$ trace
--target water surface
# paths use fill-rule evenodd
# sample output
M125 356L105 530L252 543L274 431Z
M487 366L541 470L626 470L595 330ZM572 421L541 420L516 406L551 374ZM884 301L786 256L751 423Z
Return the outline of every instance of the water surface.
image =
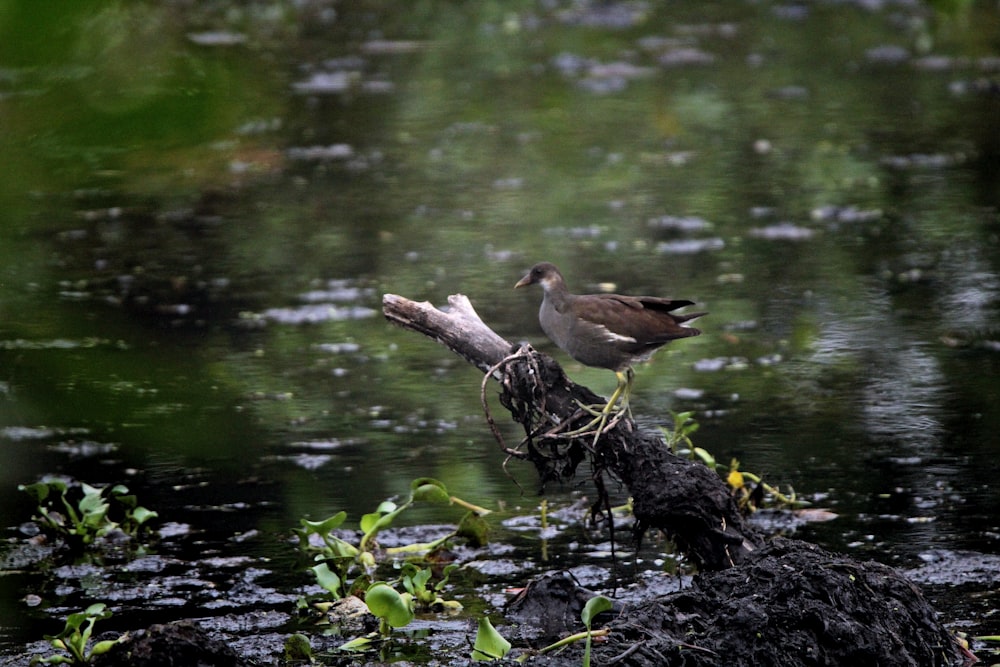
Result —
M536 319L539 294L510 288L536 260L555 261L577 291L615 290L692 299L712 315L699 321L705 335L678 343L638 370L633 406L644 425L670 424L669 411L694 410L700 424L696 444L840 514L839 520L804 529L804 536L830 548L913 567L935 549L998 553L998 369L1000 59L998 10L983 3L949 7L915 3L611 3L519 3L474 8L431 2L402 11L390 3L314 2L287 4L112 3L43 13L27 1L0 6L0 145L5 165L0 183L0 504L11 539L32 508L16 486L55 472L96 484L126 482L167 521L190 523L233 553L287 559L287 533L304 515L319 519L344 508L354 518L427 475L479 505L534 508L538 501L532 470L511 466L522 490L507 477L479 407L479 373L433 342L388 326L379 312L383 292L439 303L461 291L501 335L554 353L577 381L610 393L613 375L574 364L545 340ZM38 578L7 576L0 609L4 643L13 650L39 635L23 599L30 593L59 604L60 593ZM555 503L574 494L569 487L547 489ZM417 519L450 520L429 510Z

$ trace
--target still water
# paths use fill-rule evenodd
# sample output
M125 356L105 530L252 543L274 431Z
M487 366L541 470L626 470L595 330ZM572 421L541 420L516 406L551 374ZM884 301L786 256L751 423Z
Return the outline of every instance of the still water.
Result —
M33 509L16 485L59 473L95 484L125 482L166 521L186 522L219 539L255 534L232 550L280 558L291 526L345 509L354 518L424 475L441 479L453 493L481 505L532 508L539 502L531 469L511 467L523 491L506 475L479 406L479 373L431 341L390 327L379 312L383 292L442 304L450 293L466 293L487 323L511 341L527 340L558 357L574 379L608 394L614 375L574 364L545 340L536 320L539 295L511 288L527 267L541 259L556 262L576 292L606 289L690 299L712 314L699 322L704 335L675 344L638 370L632 407L644 425L670 424L670 411L695 410L698 445L840 514L840 519L799 532L827 547L912 567L937 549L1000 553L1000 325L1000 11L991 3L846 2L830 3L415 3L402 10L391 3L92 3L51 12L14 0L0 3L0 472L0 515L11 539ZM27 641L25 595L59 596L17 576L1 580L0 624L7 647ZM574 495L571 487L547 489L554 502ZM450 520L428 511L417 520Z

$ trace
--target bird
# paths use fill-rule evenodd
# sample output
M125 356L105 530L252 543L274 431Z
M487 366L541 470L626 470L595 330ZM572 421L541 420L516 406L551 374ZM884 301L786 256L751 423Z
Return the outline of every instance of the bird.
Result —
M677 314L673 311L695 304L691 301L647 296L630 296L606 293L577 295L570 292L562 275L556 266L548 261L536 264L514 285L515 289L537 284L541 286L544 294L539 313L539 321L545 334L573 359L587 366L609 369L615 373L618 385L605 406L582 406L596 418L583 427L566 435L577 435L596 427L595 443L611 413L616 412L615 405L620 401L620 410L629 411L629 402L634 374L632 364L649 359L655 351L673 340L700 335L701 331L683 324L708 313Z

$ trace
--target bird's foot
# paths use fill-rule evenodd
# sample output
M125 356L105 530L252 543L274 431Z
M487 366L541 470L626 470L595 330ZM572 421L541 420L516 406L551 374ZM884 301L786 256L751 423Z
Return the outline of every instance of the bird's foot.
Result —
M587 405L577 401L579 410L594 417L594 418L582 426L572 430L553 434L560 437L571 438L593 435L594 439L592 443L594 447L602 435L616 426L623 416L631 417L631 410L627 403L616 407L618 400L602 405Z
M574 399L574 401L579 409L595 417L605 416L618 413L621 409L608 403L606 404L586 404Z

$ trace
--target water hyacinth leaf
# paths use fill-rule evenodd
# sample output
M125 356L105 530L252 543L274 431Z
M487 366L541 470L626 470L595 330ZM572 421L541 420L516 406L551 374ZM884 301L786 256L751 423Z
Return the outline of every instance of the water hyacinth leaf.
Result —
M366 534L375 532L380 529L388 526L399 510L394 502L388 501L384 501L379 506L375 512L363 515L360 521L360 528ZM385 519L388 517L390 517L386 523Z
M442 570L440 581L434 586L435 590L440 591L444 588L452 572L459 568L459 563L451 563Z
M430 484L439 487L447 493L447 489L444 483L435 478L427 477L420 477L412 480L410 484L411 491L415 490L419 487Z
M441 503L446 503L450 502L450 495L443 483L431 478L419 478L411 484L412 497L414 501L419 501Z
M427 585L433 572L429 569L421 569L409 562L404 565L402 581L404 586L408 592L417 597L426 591Z
M343 582L340 576L331 570L325 562L309 568L314 572L319 585L339 599L343 596L342 586Z
M89 654L92 656L101 655L111 650L121 640L105 640L96 643Z
M81 612L77 612L69 615L67 619L66 626L67 630L74 630L78 629L86 622L90 619L101 620L105 619L111 616L111 612L106 610L106 604L102 603L94 603L85 610ZM65 636L65 632L59 636Z
M295 633L286 638L284 645L284 658L286 662L296 661L297 662L313 662L313 651L308 637L301 633Z
M381 530L390 526L394 520L408 505L404 505L398 507L393 503L388 501L381 503L377 512L364 515L361 520L360 525L364 533L360 542L359 546L362 551L367 551L369 543L373 540L376 534Z
M489 524L479 515L469 511L461 520L456 530L456 536L464 538L468 540L470 546L477 547L485 546L488 542L489 530Z
M372 614L381 619L393 628L406 627L413 619L414 615L410 603L411 599L409 595L402 595L385 583L379 582L369 587L365 596L365 601Z
M131 514L132 519L136 522L137 525L141 525L150 520L158 517L158 513L140 506L134 509Z
M310 521L303 519L300 521L302 526L320 535L325 535L338 527L346 520L347 516L346 511L342 511L322 521Z
M353 545L345 541L335 537L326 536L324 540L328 547L332 556L342 558L355 558L360 554L359 550Z
M374 528L383 515L377 512L362 515L359 524L359 526L364 533L370 533Z
M362 652L366 651L374 639L370 636L364 636L356 638L338 646L338 650L354 652Z
M51 489L50 484L39 482L27 485L18 485L18 490L27 493L37 502L41 502L47 499Z
M346 520L347 514L344 510L332 516L320 521L311 521L304 519L299 520L302 528L293 530L299 536L299 547L306 552L317 550L310 544L309 536L314 534L320 537L323 541L325 548L321 557L350 558L356 557L359 552L355 546L331 534L333 530L340 526Z
M475 661L493 661L502 659L510 652L511 645L492 625L488 617L483 617L479 619L476 639L471 657Z
M103 499L102 490L91 486L83 482L81 485L84 491L84 496L80 501L78 506L82 516L82 520L87 524L92 526L98 524L106 515L110 505Z

